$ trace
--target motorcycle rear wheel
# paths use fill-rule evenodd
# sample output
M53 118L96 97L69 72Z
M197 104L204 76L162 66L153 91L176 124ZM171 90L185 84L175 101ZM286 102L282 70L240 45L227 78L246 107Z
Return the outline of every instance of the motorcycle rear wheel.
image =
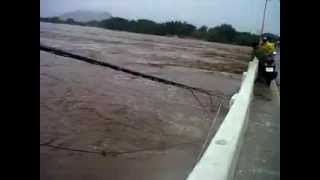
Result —
M266 79L267 88L268 87L270 87L271 83L272 80L270 79Z

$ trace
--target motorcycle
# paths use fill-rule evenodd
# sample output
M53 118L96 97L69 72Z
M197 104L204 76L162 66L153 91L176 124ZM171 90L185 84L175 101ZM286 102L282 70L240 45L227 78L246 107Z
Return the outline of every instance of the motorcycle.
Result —
M260 60L259 67L259 74L258 76L263 79L268 87L270 87L271 82L276 78L278 73L277 73L276 69L275 58L276 52L274 52L268 55L264 58Z

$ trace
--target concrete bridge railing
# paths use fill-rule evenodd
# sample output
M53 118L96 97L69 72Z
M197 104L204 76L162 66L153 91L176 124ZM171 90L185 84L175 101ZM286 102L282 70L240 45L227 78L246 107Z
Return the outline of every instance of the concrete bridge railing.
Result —
M229 180L233 179L238 158L243 140L244 134L249 119L250 113L250 108L251 100L253 96L254 84L256 78L258 66L258 61L255 57L254 60L249 63L248 71L243 74L242 84L238 93L234 95L230 102L230 107L229 111L219 129L211 141L209 145L201 158L187 178L187 180Z

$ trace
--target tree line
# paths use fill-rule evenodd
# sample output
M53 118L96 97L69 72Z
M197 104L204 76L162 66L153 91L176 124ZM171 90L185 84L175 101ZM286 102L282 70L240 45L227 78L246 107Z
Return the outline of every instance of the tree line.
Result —
M164 36L165 35L175 35L179 37L190 37L204 40L212 42L218 42L232 44L251 46L254 46L258 44L260 36L258 35L246 32L239 32L231 25L227 24L223 24L215 27L209 28L206 26L202 26L199 28L193 25L186 22L176 21L170 21L162 23L157 23L153 21L145 19L133 20L128 20L124 18L114 17L100 21L78 22L72 19L63 20L58 17L52 17L44 18L40 17L40 21L44 22L59 23L75 25L88 26L98 27L103 28L114 30L118 30L138 33L158 35ZM266 33L267 36L270 37L273 42L281 38L276 35L270 33Z

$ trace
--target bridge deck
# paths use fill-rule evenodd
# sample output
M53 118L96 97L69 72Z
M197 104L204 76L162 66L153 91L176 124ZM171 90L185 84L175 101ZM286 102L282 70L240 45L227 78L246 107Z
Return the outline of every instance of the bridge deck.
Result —
M271 85L270 89L268 89L261 84L255 84L255 93L251 109L250 119L245 136L243 145L240 154L238 166L235 173L235 180L276 180L280 179L280 97L278 89L274 81Z

